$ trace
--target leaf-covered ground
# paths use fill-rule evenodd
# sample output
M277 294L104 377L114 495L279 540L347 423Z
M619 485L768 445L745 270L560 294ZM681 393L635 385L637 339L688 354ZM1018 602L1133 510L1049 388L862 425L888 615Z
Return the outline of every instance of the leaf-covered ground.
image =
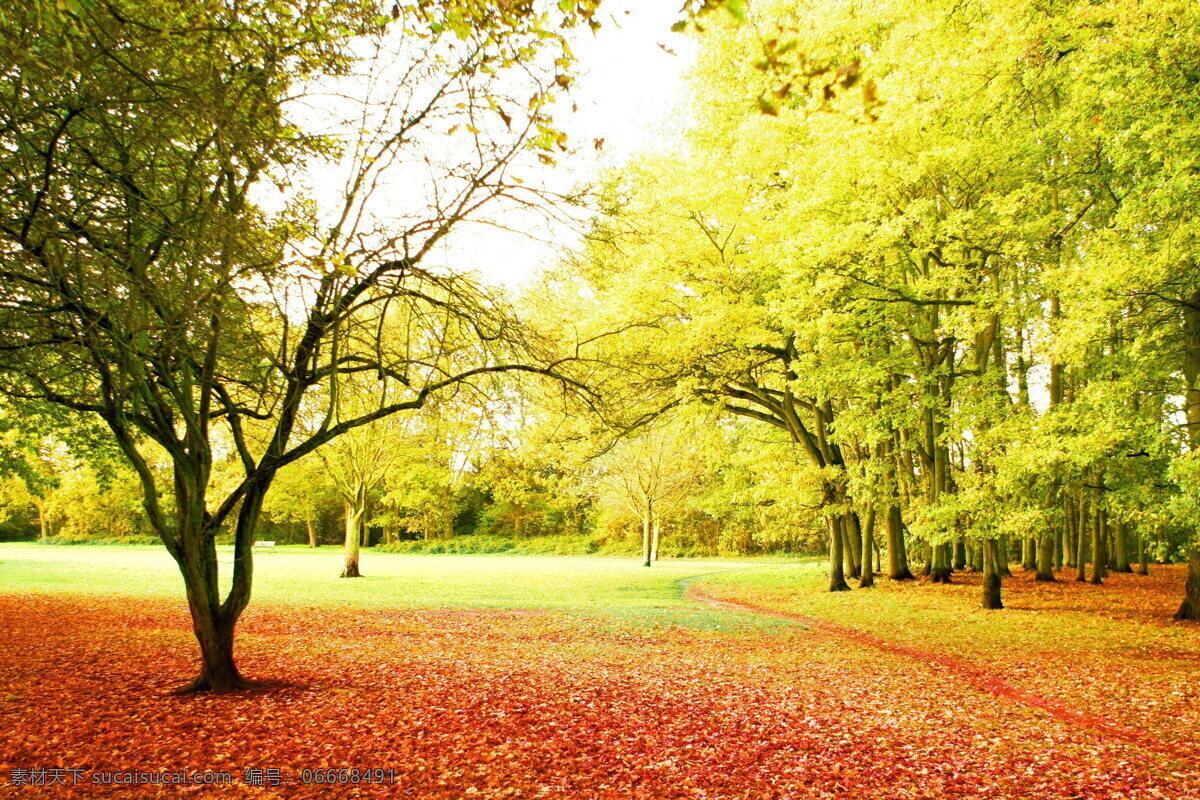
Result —
M1188 798L1200 796L1200 752L1195 743L1200 630L1127 613L1142 591L1166 601L1177 575L1134 581L1123 575L1103 590L1073 585L1025 589L1020 576L1007 584L1010 609L990 617L973 612L971 587L889 586L834 598L809 592L820 570L782 567L700 579L690 587L697 596L754 605L755 614L717 608L694 618L667 615L660 622L542 609L360 608L259 604L248 610L239 645L244 672L290 684L271 692L224 697L165 697L194 668L192 639L181 602L165 598L91 597L75 593L0 594L0 780L16 769L64 767L87 770L229 770L236 778L233 787L0 787L10 797L142 797L683 798ZM300 770L325 767L395 769L397 784L330 787L299 783ZM241 781L246 768L279 768L293 779L280 787L249 787ZM919 625L919 606L933 624Z

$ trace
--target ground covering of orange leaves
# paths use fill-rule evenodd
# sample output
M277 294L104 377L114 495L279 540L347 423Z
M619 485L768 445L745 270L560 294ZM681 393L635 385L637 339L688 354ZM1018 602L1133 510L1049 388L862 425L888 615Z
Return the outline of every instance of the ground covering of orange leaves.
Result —
M181 602L0 594L0 797L154 797L647 798L1200 798L1200 626L1165 621L1182 585L1178 573L1160 568L1155 577L1114 576L1105 587L1033 584L1020 575L1006 582L1006 612L972 612L978 589L967 578L952 587L895 585L833 597L780 585L692 584L695 603L720 603L738 624L722 628L647 626L539 611L453 610L350 610L253 606L246 615L238 645L245 674L287 682L268 692L174 698L164 694L194 670L194 647ZM94 771L229 770L232 787L105 787L88 783ZM302 770L326 767L393 769L395 782L328 786L300 782ZM80 784L49 787L4 786L13 769L85 769ZM280 786L248 786L245 768L278 768L286 781Z

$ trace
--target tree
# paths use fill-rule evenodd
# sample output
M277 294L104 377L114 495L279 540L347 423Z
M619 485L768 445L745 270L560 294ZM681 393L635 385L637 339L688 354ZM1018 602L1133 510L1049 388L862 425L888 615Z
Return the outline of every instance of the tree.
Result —
M435 266L429 256L451 233L494 201L525 190L514 173L561 143L545 107L552 87L566 84L559 27L591 17L593 3L573 3L542 15L522 4L493 8L458 2L375 4L339 0L195 3L166 0L149 5L36 0L0 14L0 170L7 188L0 201L0 391L99 417L139 478L148 521L180 568L202 660L199 675L181 690L225 692L249 686L234 664L234 630L252 592L252 546L263 503L278 470L343 434L397 412L418 408L442 388L512 371L560 376L505 307L470 280ZM271 181L285 188L318 160L343 171L345 191L316 193L272 214L255 202ZM306 131L296 98L358 85L375 92L330 109L356 121L331 138ZM375 375L377 405L356 417L338 417L333 386L347 375ZM413 172L409 206L387 217L374 202L389 175ZM235 539L231 589L221 597L215 539L229 525ZM216 497L211 482L217 448L233 451L242 476ZM144 448L160 447L170 464L173 508L164 507L162 487ZM378 332L389 314L412 326L397 341L384 341ZM352 81L358 66L374 72L376 80ZM300 420L320 420L301 436Z

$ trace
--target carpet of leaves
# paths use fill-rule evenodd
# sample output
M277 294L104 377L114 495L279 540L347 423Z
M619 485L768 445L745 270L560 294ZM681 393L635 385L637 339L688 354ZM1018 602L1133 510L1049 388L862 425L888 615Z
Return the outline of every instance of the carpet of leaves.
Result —
M238 644L245 673L286 682L284 688L225 696L167 697L166 692L194 670L194 644L180 603L0 594L0 797L188 797L610 798L1162 798L1173 800L1200 796L1200 762L1113 736L990 692L945 666L792 622L711 630L670 626L649 628L534 611L442 610L365 611L256 607L247 612ZM3 787L12 769L52 767L103 770L229 770L236 778L233 787ZM301 770L326 767L393 769L397 783L328 787L297 782ZM240 781L246 767L279 768L292 779L281 787L250 787ZM1131 714L1116 694L1102 713Z

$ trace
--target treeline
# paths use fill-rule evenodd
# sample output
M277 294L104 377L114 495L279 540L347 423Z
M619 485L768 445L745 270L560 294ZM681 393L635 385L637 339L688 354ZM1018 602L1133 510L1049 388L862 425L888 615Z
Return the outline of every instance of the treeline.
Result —
M763 437L790 443L803 491L827 527L832 591L870 585L877 568L900 580L919 568L940 582L958 568L982 571L985 607L1000 608L1000 577L1017 558L1047 582L1065 565L1092 582L1153 558L1189 559L1192 568L1180 617L1200 618L1200 555L1195 534L1200 490L1200 277L1195 209L1199 197L1200 11L1195 4L1146 0L1108 2L876 2L850 15L844 2L756 2L747 25L709 28L692 79L690 123L680 141L612 176L590 244L548 287L567 309L562 325L590 317L597 333L620 323L625 335L607 340L606 362L624 367L632 420L697 400L757 426Z

